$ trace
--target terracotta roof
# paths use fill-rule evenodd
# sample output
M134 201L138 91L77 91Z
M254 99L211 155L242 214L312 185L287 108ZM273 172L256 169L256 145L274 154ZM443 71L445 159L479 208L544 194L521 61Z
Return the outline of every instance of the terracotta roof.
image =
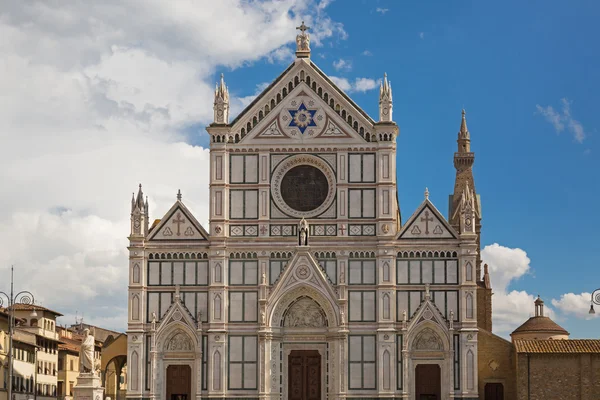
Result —
M32 310L35 308L36 311L43 311L52 313L56 315L57 316L62 316L64 315L60 313L42 306L38 305L25 304L17 303L12 306L14 310L21 311L25 310L28 311Z
M585 339L551 340L522 340L516 339L514 343L517 353L589 353L600 353L600 339Z
M555 333L569 335L569 333L564 329L557 324L548 317L542 316L536 316L530 318L523 324L513 331L511 334L520 333L538 332Z

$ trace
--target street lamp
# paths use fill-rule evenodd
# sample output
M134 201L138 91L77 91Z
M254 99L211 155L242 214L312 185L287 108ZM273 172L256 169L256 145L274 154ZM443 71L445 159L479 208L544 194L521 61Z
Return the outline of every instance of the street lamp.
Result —
M595 304L600 305L600 288L594 291L591 296L591 302L590 307L589 314L595 314L594 305Z
M13 337L15 322L14 313L15 315L14 304L34 305L34 297L32 293L28 291L22 291L14 295L13 284L14 267L12 265L11 268L10 295L4 292L0 291L0 307L3 307L4 303L4 296L8 300L9 324L9 345L8 349L9 365L8 399L12 400L13 372ZM37 317L37 314L34 307L30 316L33 318Z

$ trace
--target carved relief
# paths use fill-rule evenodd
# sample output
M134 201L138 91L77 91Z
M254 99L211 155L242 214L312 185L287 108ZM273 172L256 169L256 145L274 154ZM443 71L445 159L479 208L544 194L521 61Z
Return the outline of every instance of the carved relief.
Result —
M165 351L189 351L193 350L193 345L191 340L187 334L180 330L178 330L165 345Z
M326 326L326 320L323 312L320 306L313 300L309 298L303 298L298 301L290 308L285 317L283 326L288 327L322 327Z
M443 345L441 340L439 336L430 328L426 328L421 332L415 340L414 349L417 350L434 350L436 351L443 350Z

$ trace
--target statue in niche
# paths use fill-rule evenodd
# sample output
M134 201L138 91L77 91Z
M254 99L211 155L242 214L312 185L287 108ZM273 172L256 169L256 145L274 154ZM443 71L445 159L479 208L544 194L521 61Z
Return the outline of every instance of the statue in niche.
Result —
M165 351L192 351L192 344L188 336L184 333L180 331L175 334L171 338L167 343L165 347Z
M284 321L284 327L322 327L326 326L326 321L320 306L314 301L308 298L304 298L295 303L289 310L286 315Z
M302 219L299 224L298 228L299 238L299 246L307 246L308 244L309 232L309 226L307 221L303 218Z
M426 328L419 335L416 339L414 346L416 350L432 350L436 351L443 350L443 346L441 341L439 337L432 329Z

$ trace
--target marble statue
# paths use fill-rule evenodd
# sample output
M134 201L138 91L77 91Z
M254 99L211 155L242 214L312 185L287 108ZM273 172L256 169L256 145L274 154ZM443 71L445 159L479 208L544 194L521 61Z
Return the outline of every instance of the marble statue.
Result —
M307 221L303 218L302 219L299 224L298 228L299 236L299 245L302 246L306 246L308 245L309 233L309 226Z
M83 332L84 337L83 338L79 353L80 365L80 371L86 373L93 373L95 368L94 361L94 344L95 346L94 337L90 334L90 330L86 328Z

